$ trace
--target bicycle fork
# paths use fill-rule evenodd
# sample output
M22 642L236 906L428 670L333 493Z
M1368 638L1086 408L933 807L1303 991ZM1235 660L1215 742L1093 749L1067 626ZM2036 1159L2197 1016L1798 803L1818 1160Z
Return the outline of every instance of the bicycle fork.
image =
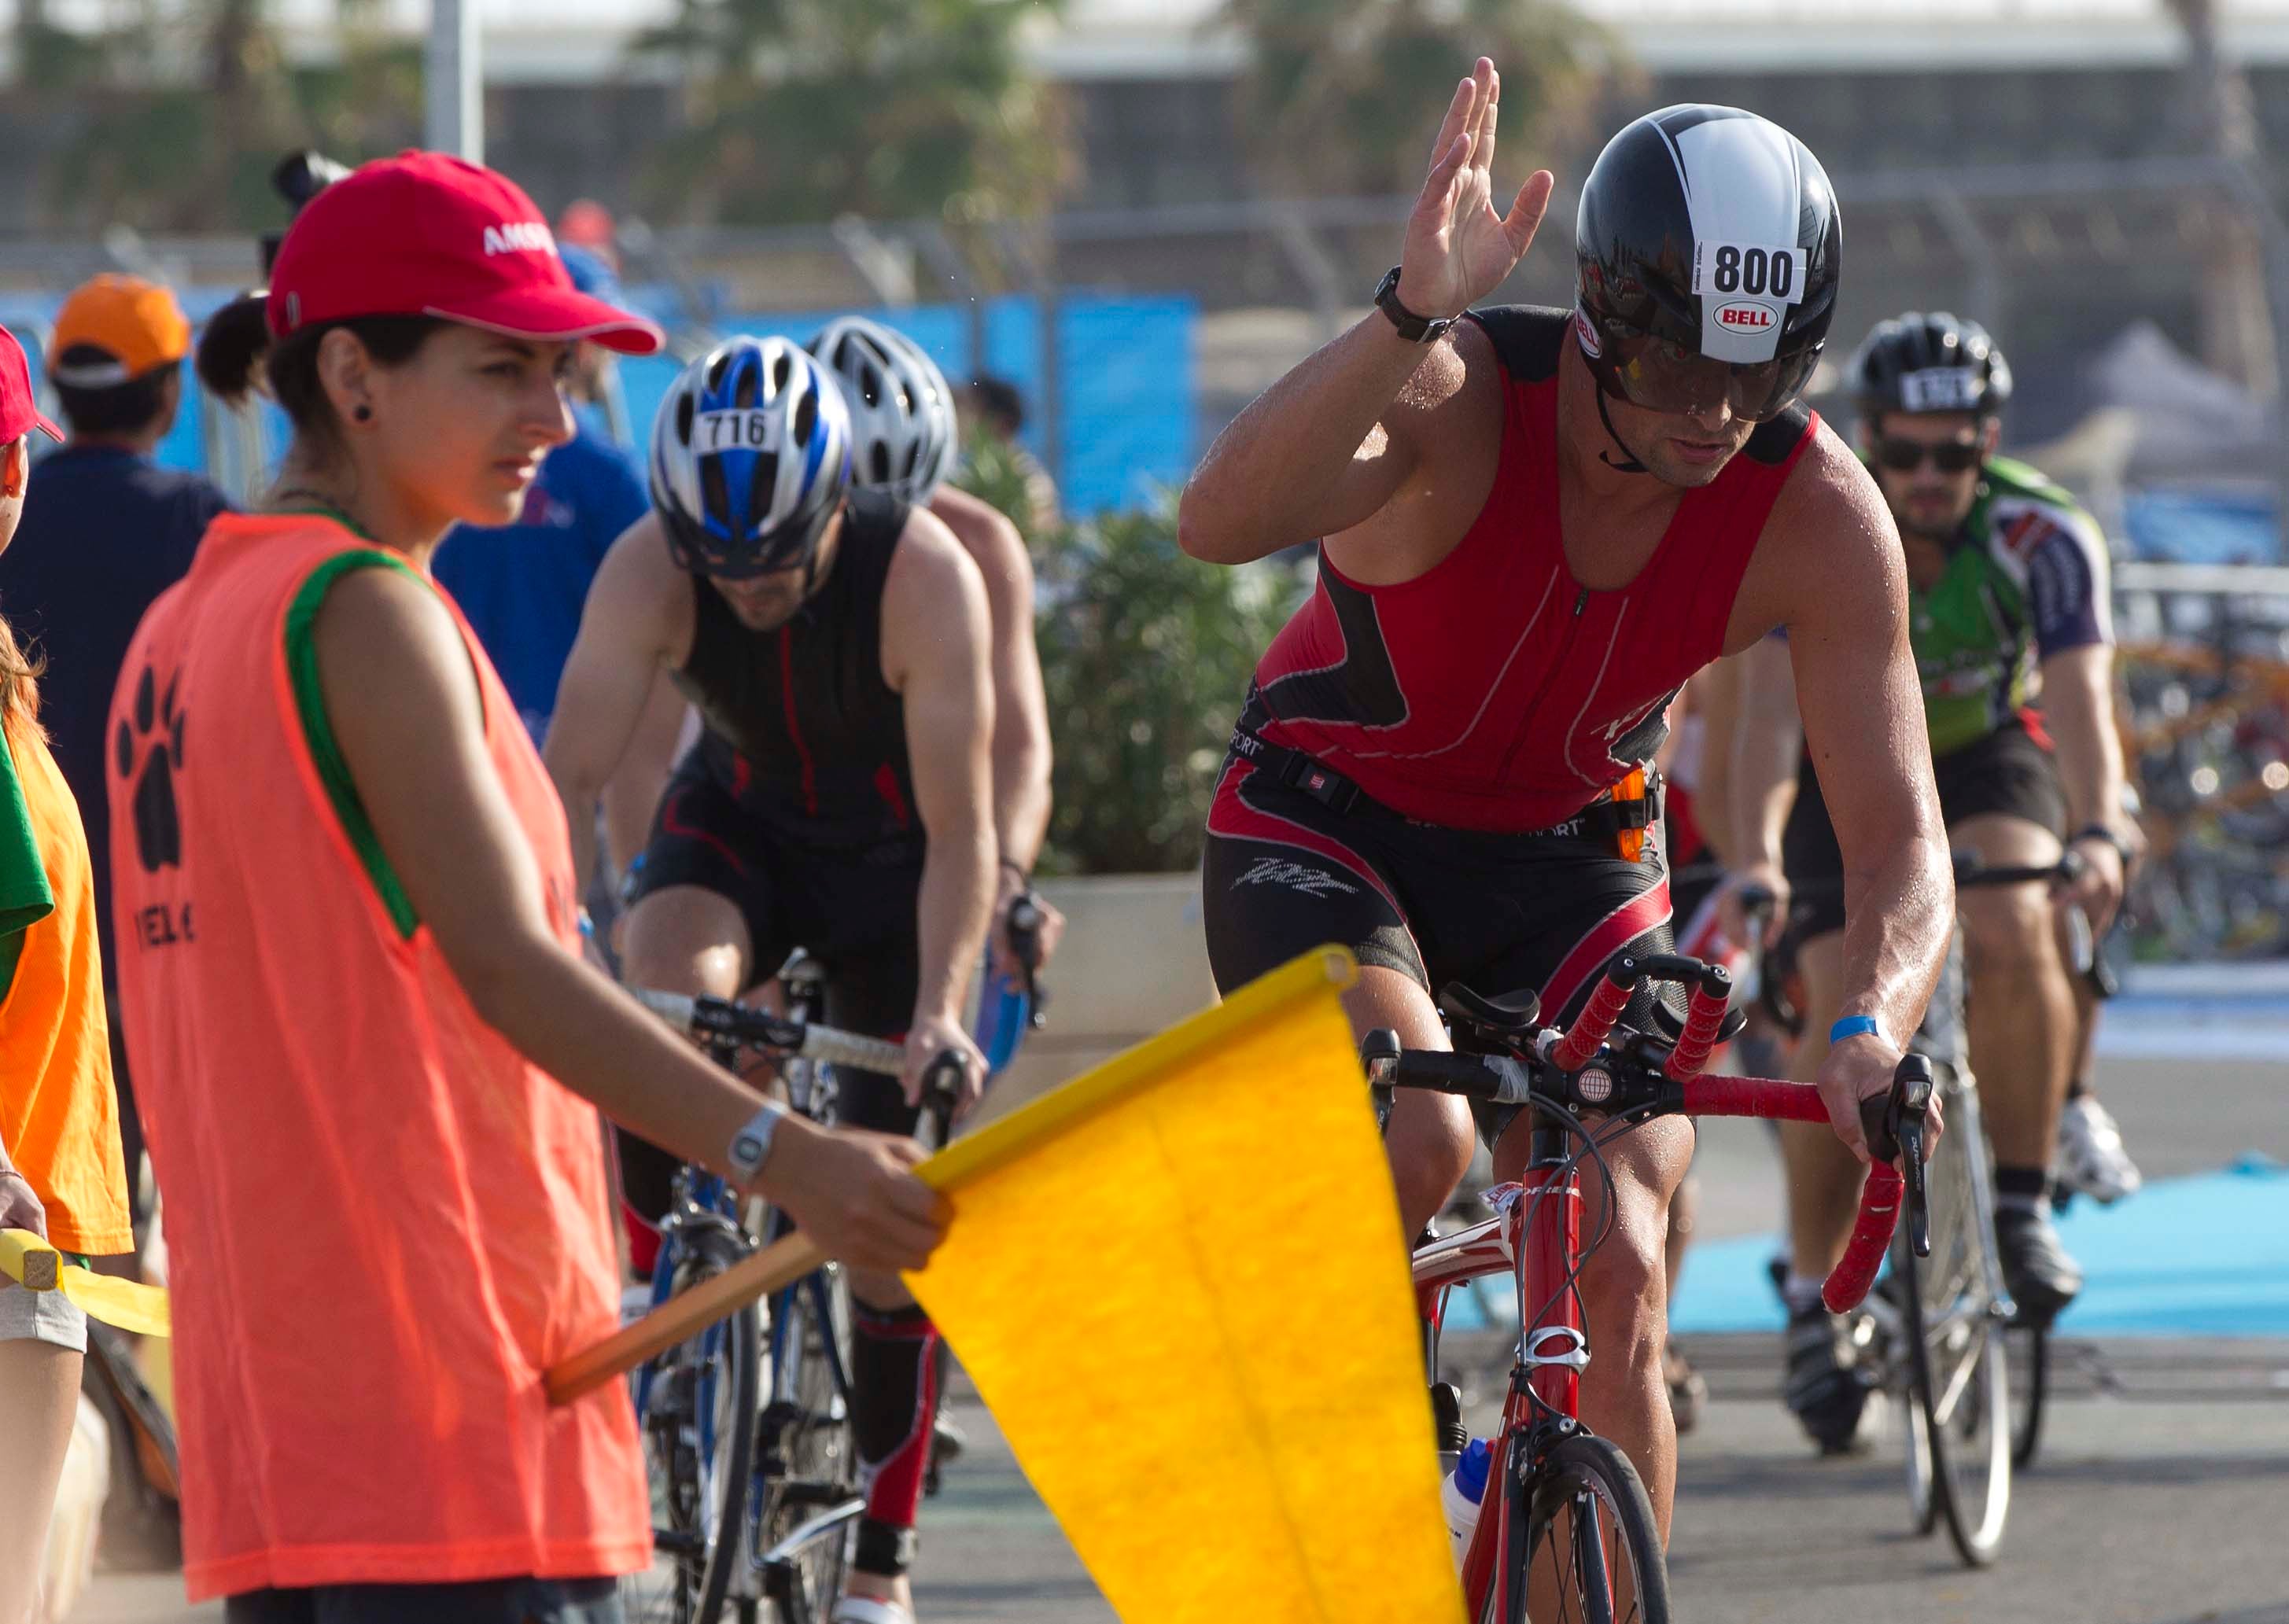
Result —
M1566 1132L1558 1126L1537 1119L1533 1128L1529 1165L1521 1183L1503 1195L1518 1288L1521 1333L1501 1431L1491 1448L1485 1500L1463 1569L1465 1596L1490 1597L1495 1619L1511 1619L1523 1605L1523 1597L1509 1594L1513 1582L1523 1583L1527 1501L1511 1488L1528 1488L1544 1441L1578 1428L1580 1380L1590 1357L1579 1294L1571 1281L1581 1253L1579 1177L1566 1153Z

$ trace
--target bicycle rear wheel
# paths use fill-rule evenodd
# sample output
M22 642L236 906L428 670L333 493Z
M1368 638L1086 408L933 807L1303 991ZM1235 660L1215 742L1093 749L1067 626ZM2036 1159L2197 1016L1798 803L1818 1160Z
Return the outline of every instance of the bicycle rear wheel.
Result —
M849 1330L847 1292L839 1270L827 1267L774 1299L770 1400L762 1418L754 1547L762 1571L762 1590L777 1605L781 1624L811 1624L841 1591L854 1531L864 1503L855 1486L856 1456L848 1402Z
M1926 1173L1931 1255L1919 1260L1903 1240L1894 1254L1903 1289L1909 1376L1913 1396L1910 1424L1918 1431L1929 1473L1929 1493L1963 1561L1976 1567L1992 1562L2001 1543L2010 1498L2012 1441L2004 1324L1998 1311L2000 1274L1993 1230L1994 1195L1974 1090L1957 1085L1948 1090L1948 1131L1932 1154ZM1918 1507L1926 1532L1931 1522L1930 1507ZM1911 1500L1918 1486L1911 1465Z
M1615 1444L1593 1435L1579 1432L1555 1444L1530 1483L1511 1487L1511 1572L1510 1616L1499 1624L1526 1624L1531 1597L1533 1624L1669 1624L1671 1615L1665 1558L1648 1496L1634 1467Z
M629 1624L714 1624L744 1557L740 1538L751 1473L759 1386L760 1318L752 1304L648 1363L638 1371L639 1422L652 1509L656 1555L650 1570L623 1580L623 1603ZM681 1294L723 1272L746 1255L746 1248L727 1232L698 1227L683 1234L674 1275L674 1294Z

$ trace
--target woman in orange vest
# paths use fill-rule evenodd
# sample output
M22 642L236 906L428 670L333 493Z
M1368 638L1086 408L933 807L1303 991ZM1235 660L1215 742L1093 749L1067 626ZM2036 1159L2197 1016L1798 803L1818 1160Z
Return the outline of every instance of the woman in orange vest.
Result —
M112 1079L91 871L78 808L48 751L37 720L36 672L0 619L0 1229L30 1230L68 1253L111 1255L133 1249ZM0 1620L12 1624L29 1616L52 1504L74 1427L87 1334L84 1316L58 1292L27 1290L0 1274ZM0 552L14 537L29 477L29 432L63 436L36 409L24 352L13 336L0 327Z
M271 1624L586 1624L619 1619L615 1578L649 1563L650 1513L632 1411L622 1384L552 1410L540 1379L550 1364L617 1328L618 1278L597 1110L681 1157L716 1168L786 1207L829 1252L877 1268L918 1267L937 1242L941 1216L905 1143L785 1118L647 1017L580 957L565 816L513 704L427 565L450 526L512 521L545 454L571 433L560 386L578 340L645 354L660 343L649 322L574 291L538 209L504 177L443 155L411 153L366 165L313 199L285 236L268 289L220 312L201 346L201 376L226 399L243 396L258 363L295 437L267 503L210 527L189 576L154 604L124 665L110 727L116 910L129 1041L167 1211L189 1596L227 1596L227 1618Z

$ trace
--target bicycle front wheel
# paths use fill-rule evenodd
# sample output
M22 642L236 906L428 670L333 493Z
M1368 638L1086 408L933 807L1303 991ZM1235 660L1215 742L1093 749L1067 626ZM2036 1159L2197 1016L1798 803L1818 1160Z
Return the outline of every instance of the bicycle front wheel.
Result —
M1571 1624L1669 1624L1671 1615L1665 1558L1647 1493L1629 1458L1612 1441L1578 1432L1552 1446L1531 1482L1512 1487L1511 1550L1503 1556L1512 1574L1509 1617L1499 1623Z
M1998 1312L2000 1271L1994 1236L1992 1182L1974 1090L1955 1086L1947 1097L1948 1131L1932 1154L1926 1171L1931 1254L1918 1259L1902 1238L1894 1254L1903 1290L1903 1318L1911 1398L1911 1494L1918 1453L1927 1461L1930 1494L1963 1561L1976 1567L1990 1563L1999 1549L2010 1500L2012 1440L2004 1323ZM1931 1507L1920 1505L1918 1519L1929 1532Z
M641 1367L637 1376L639 1421L653 1517L655 1556L651 1568L622 1582L623 1602L629 1624L715 1624L744 1557L740 1539L752 1465L759 1390L760 1319L752 1303ZM725 1271L746 1254L738 1240L719 1230L699 1227L681 1237L682 1255L674 1265L674 1289L679 1294Z
M842 1588L852 1536L864 1503L855 1485L856 1457L849 1409L849 1333L847 1291L838 1269L824 1268L774 1299L770 1341L770 1400L764 1412L754 1541L757 1559L764 1564L763 1588L786 1624L797 1624L822 1615Z

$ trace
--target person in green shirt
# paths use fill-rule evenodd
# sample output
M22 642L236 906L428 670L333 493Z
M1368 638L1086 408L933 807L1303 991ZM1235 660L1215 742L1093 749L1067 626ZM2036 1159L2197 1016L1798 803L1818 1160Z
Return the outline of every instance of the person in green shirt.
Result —
M1859 414L1859 442L1900 530L1910 583L1910 639L1920 677L1936 784L1952 848L1991 867L2051 866L2071 848L2083 866L2072 884L1965 889L1958 898L1968 985L1968 1063L1980 1082L1998 1188L1997 1237L2007 1286L2026 1320L2046 1325L2075 1297L2083 1281L2050 1222L2050 1166L2074 1061L2078 1023L2075 980L2062 946L2061 912L2071 904L2102 935L2118 909L2137 832L2121 815L2126 773L2114 717L2108 549L2096 523L2038 470L1997 454L2012 375L2000 348L1978 324L1944 314L1910 313L1876 326L1846 368ZM1735 805L1750 859L1734 883L1771 888L1797 938L1807 1006L1795 1075L1814 1076L1842 986L1843 862L1811 759L1799 749L1786 657L1751 651ZM1784 1131L1791 1238L1788 1401L1823 1450L1850 1445L1870 1385L1853 1357L1854 1338L1817 1303L1818 1282L1842 1250L1852 1224L1859 1169L1814 1134Z

